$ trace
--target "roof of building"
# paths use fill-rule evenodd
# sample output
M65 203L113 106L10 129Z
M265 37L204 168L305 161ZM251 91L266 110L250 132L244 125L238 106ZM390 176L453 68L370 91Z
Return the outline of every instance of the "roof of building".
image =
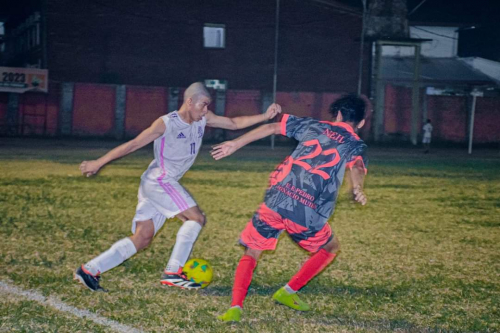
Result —
M476 70L457 58L435 58L421 57L420 78L421 85L425 86L448 85L455 85L459 86L470 85L487 85L496 86L495 81L486 75ZM412 84L414 73L414 57L383 57L382 62L382 79L387 80L404 85Z

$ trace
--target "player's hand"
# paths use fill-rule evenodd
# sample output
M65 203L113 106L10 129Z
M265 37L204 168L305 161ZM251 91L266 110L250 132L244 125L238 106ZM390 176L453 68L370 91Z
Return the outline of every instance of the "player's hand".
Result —
M216 160L219 160L232 154L238 149L237 144L233 141L227 141L214 146L212 146L211 156Z
M97 161L93 160L94 161L83 161L80 166L79 168L83 175L89 177L96 174L99 170L101 167L99 163Z
M367 202L367 198L362 189L361 186L358 186L353 189L354 200L362 205L365 205Z
M266 117L268 120L272 119L278 114L282 112L281 106L279 104L273 103L267 109L265 113Z

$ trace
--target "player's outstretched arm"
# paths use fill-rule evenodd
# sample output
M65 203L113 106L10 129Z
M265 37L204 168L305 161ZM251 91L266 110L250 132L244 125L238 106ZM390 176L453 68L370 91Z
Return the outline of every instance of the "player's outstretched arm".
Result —
M166 127L162 119L159 118L148 128L142 132L135 138L113 149L98 159L89 161L83 161L79 167L83 175L88 177L95 174L106 164L114 160L127 155L143 147L153 141L164 133Z
M207 126L232 130L242 129L274 118L277 114L281 113L281 106L273 102L268 108L265 113L257 115L251 116L244 116L231 118L220 116L215 115L212 111L209 111L206 116L207 122Z
M211 153L212 157L216 160L218 160L228 156L234 153L234 152L247 144L263 138L273 134L281 134L280 123L272 123L270 124L263 125L233 140L224 142L220 144L213 146Z
M350 175L351 177L351 181L353 188L353 192L354 200L358 202L362 205L365 205L367 202L367 198L363 190L365 171L363 163L359 159L351 169Z

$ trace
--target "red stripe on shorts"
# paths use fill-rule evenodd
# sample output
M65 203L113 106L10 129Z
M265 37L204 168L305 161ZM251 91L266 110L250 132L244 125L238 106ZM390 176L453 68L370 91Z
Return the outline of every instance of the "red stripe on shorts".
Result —
M271 227L280 230L286 229L283 223L283 219L281 215L267 207L264 202L262 203L257 212L259 216L259 219L264 222Z
M251 219L241 234L240 239L243 244L247 247L251 249L260 250L275 250L278 240L277 238L272 237L268 239L262 236L255 228Z
M327 222L322 229L315 234L315 235L304 240L299 241L298 243L301 247L310 252L317 252L320 248L326 244L332 235L332 231L330 226Z
M289 219L284 219L284 223L286 227L287 232L291 234L299 234L305 232L309 230L308 228L301 225Z

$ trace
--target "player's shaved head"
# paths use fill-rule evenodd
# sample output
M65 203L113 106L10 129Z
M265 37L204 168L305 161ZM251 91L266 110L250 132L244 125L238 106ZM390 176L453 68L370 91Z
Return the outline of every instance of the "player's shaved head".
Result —
M185 90L184 95L184 101L185 101L191 97L194 101L197 97L204 96L210 98L212 97L204 85L200 82L196 82L192 84Z

